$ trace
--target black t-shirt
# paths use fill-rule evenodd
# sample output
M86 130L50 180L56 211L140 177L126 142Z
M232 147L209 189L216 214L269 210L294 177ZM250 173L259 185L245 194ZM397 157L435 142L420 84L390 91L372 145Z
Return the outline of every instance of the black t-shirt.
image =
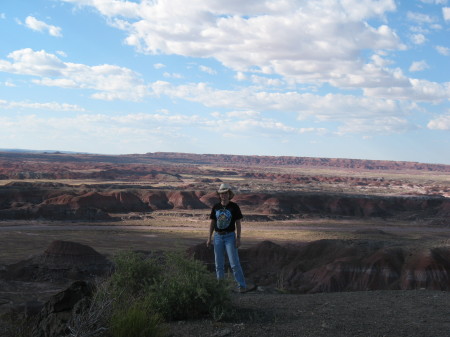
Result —
M243 216L239 207L236 203L230 201L225 207L220 203L215 204L211 210L210 219L215 220L215 228L214 228L216 232L235 232L235 226L236 220L239 220L243 218Z

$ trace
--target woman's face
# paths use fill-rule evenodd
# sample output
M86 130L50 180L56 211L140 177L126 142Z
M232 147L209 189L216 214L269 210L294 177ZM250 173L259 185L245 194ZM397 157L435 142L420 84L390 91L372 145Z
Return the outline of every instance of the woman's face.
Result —
M229 192L227 191L228 192L220 193L219 192L219 196L222 204L226 205L229 201Z

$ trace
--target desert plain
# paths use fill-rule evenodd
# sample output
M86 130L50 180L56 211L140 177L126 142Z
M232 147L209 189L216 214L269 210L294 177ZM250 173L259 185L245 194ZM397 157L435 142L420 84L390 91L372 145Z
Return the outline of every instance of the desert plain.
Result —
M69 275L53 279L29 271L26 262L47 254L72 255L66 251L51 250L55 242L74 242L90 247L110 260L119 251L187 251L213 269L212 252L206 248L210 208L217 200L216 190L223 181L233 186L236 195L233 200L239 204L244 214L242 238L241 258L248 280L257 286L257 290L234 299L245 313L241 322L178 322L171 325L171 335L257 336L450 336L450 295L450 165L326 158L202 155L179 153L155 153L116 156L64 153L0 152L0 311L5 312L32 303L43 303L75 279ZM426 311L425 322L417 321ZM416 311L413 303L422 303Z

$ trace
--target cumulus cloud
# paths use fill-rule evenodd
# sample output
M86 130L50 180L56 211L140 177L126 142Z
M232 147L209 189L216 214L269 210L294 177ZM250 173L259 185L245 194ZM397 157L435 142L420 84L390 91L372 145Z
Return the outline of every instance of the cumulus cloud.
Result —
M446 56L450 56L450 48L442 46L437 46L435 47L439 54Z
M206 66L200 65L199 68L201 71L207 73L211 75L215 75L217 74L217 70L216 72L215 70L211 68Z
M446 114L438 117L437 118L430 121L427 126L429 129L438 130L450 130L450 114Z
M0 71L9 73L36 76L34 83L46 86L55 86L68 88L87 89L91 89L97 91L91 96L96 99L111 100L120 99L137 101L148 95L148 90L139 74L127 68L107 64L95 66L64 62L55 55L42 50L37 51L27 48L11 52L7 57L13 61L0 60Z
M281 79L275 78L264 77L256 75L251 75L250 80L251 78L251 82L258 85L262 87L276 87L281 86L285 84Z
M408 100L412 99L418 102L420 101L427 102L439 103L445 100L447 100L450 95L450 81L442 84L425 80L415 79L410 79L408 86L401 87L381 88L368 88L363 90L367 96L380 97L402 100Z
M426 42L426 37L422 34L415 34L411 36L411 39L414 44L418 45L422 44Z
M446 21L450 21L450 7L443 7L442 10L443 16Z
M46 53L44 50L38 51L34 51L28 47L24 49L13 51L7 56L14 62L9 62L4 60L0 60L0 71L17 74L40 76L59 76L66 67L66 66L56 55Z
M25 26L33 30L41 32L46 32L48 33L52 36L58 37L62 37L61 28L53 25L50 25L44 22L39 20L32 16L28 16L25 20Z
M409 71L414 72L421 71L425 70L429 68L429 66L426 61L422 60L423 61L417 61L413 62L409 68Z
M235 75L235 79L239 81L243 81L247 79L247 75L246 77L245 73L239 71L239 73L238 71Z
M260 1L252 0L243 2L214 0L206 2L198 0L187 2L179 0L133 2L107 0L103 1L87 0L65 0L81 5L94 7L102 14L108 17L110 22L127 33L126 43L145 53L154 54L174 54L192 57L214 58L227 67L239 72L260 72L268 74L276 74L299 81L309 81L343 83L354 74L359 77L365 70L365 63L360 56L364 50L396 50L404 48L399 38L388 25L372 26L367 23L373 18L384 18L385 14L396 9L394 0L364 1L349 0L345 1L331 0L309 1L300 2L281 0Z

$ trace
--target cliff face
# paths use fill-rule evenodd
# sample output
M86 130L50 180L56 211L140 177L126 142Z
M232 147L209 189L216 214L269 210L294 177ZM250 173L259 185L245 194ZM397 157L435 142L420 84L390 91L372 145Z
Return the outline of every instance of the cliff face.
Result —
M178 181L180 173L186 173L186 169L193 173L199 173L202 165L227 167L231 166L260 168L275 167L320 168L351 170L386 171L450 172L450 165L421 163L416 162L331 158L298 157L288 156L255 156L212 154L169 153L163 152L128 155L101 155L50 153L18 153L0 152L0 179L83 179L87 178L98 179L117 179L121 178L148 179L156 178L171 181Z
M117 213L146 212L162 210L189 210L208 209L218 200L214 192L220 183L227 182L236 187L235 200L253 219L271 216L296 216L306 214L366 217L399 217L414 219L435 218L440 222L445 221L449 214L450 183L445 172L450 172L450 166L403 162L321 158L182 154L178 153L151 153L140 155L106 156L81 154L0 153L0 179L17 180L0 185L0 219L32 219L39 218L65 220L111 220ZM423 175L419 180L415 177L419 174Z
M247 278L251 279L260 286L273 287L301 293L313 293L351 291L428 289L450 291L450 249L446 247L415 249L411 248L390 246L381 241L367 240L319 240L300 245L281 246L269 241L265 241L249 248L240 250L240 256ZM214 265L213 251L208 251L204 245L199 245L189 249L189 253L196 258L205 262L210 266Z
M239 155L207 154L172 153L162 152L148 153L141 156L144 158L170 162L187 163L216 164L238 164L248 166L260 166L264 167L271 166L280 166L313 167L317 168L321 167L332 168L356 169L373 170L413 170L443 172L450 172L450 165L436 164L430 164L415 162L355 159L335 158L293 157L295 156L249 156Z
M162 210L204 210L205 214L209 211L213 204L219 201L215 192L201 191L188 191L156 190L149 188L145 188L129 190L113 190L107 189L87 190L81 187L31 184L15 184L0 186L0 219L32 219L36 218L59 219L102 220L111 219L116 213L147 212ZM414 219L447 219L450 215L450 199L437 196L368 196L345 194L287 192L283 193L243 193L236 195L234 199L249 216L247 220L251 220L253 216L261 215L296 216L307 214L323 216L384 217L396 217Z

